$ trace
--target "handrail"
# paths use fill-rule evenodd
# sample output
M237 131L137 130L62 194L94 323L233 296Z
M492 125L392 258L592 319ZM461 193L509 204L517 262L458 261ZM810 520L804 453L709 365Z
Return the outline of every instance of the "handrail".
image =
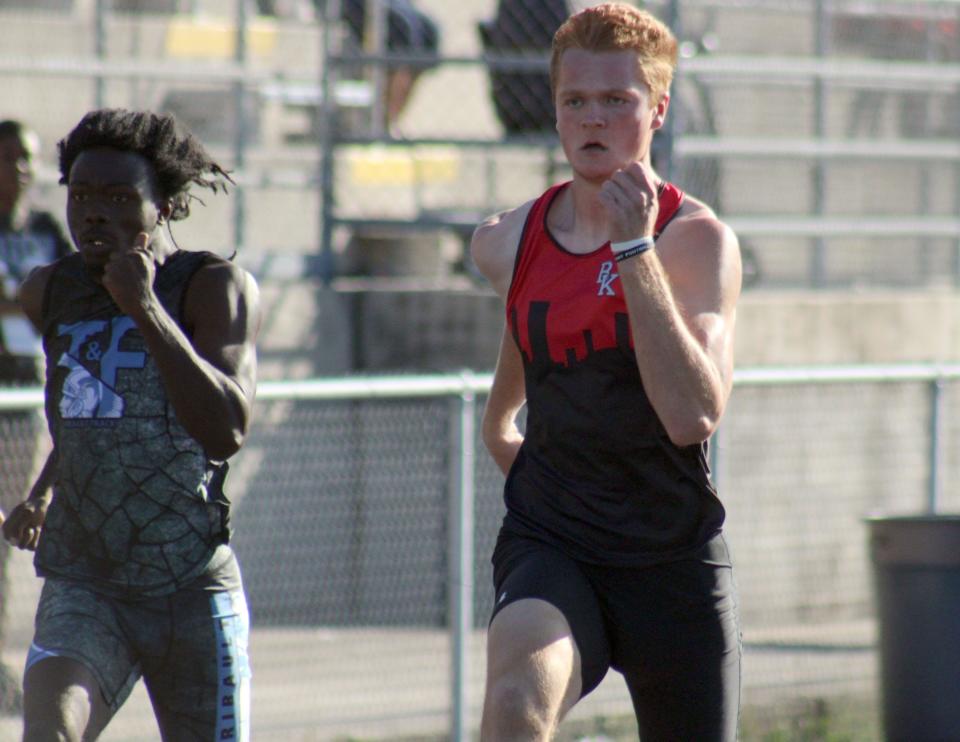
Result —
M865 159L873 161L882 160L926 160L940 162L947 160L960 160L960 142L953 140L862 139L846 139L746 137L708 136L684 134L676 138L674 147L677 154L684 156L722 156L770 158L785 157L804 159Z
M860 237L864 236L905 237L940 237L950 239L960 237L960 218L942 216L896 216L867 214L848 216L787 215L779 214L756 216L746 216L729 214L722 217L736 233L743 235L772 235L786 237Z
M895 60L861 60L836 57L709 54L681 59L678 65L678 75L720 75L725 78L748 77L758 82L780 83L786 80L810 81L819 79L829 82L857 81L866 87L914 86L923 82L946 86L960 83L960 64ZM40 58L16 56L0 56L0 75L49 75L53 76L158 79L203 82L243 82L249 85L278 84L289 83L302 92L315 86L314 96L319 94L315 70L273 70L227 61L212 63L171 61L162 59L114 58L103 60L86 56ZM335 64L407 63L414 64L478 65L530 69L545 69L546 58L539 60L524 55L428 56L421 54L390 53L329 56L328 61ZM730 80L742 84L742 79Z
M257 399L262 401L424 398L429 397L454 397L466 394L484 394L489 392L493 379L493 373L465 370L459 373L330 377L296 380L280 380L262 381L257 385ZM956 381L960 380L960 364L914 363L910 364L816 365L745 367L734 371L734 387L773 386L804 384ZM0 387L0 411L36 408L43 404L43 391L40 387L8 388Z

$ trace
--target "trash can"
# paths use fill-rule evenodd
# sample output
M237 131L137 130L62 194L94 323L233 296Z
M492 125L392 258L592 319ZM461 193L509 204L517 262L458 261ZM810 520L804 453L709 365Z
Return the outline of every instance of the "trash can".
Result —
M874 566L874 580L879 634L882 716L886 742L948 742L960 740L960 514L875 517L868 519L871 558Z

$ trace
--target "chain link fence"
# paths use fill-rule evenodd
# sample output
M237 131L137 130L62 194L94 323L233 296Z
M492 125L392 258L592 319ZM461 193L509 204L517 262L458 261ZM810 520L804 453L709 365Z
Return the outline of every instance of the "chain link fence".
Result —
M256 740L446 739L459 722L466 737L477 725L482 698L484 629L493 603L489 559L502 514L502 477L474 437L490 376L377 377L262 384L251 437L233 462L227 489L235 504L236 547L244 573L253 623L254 736ZM960 465L955 452L960 446L960 368L843 368L740 371L727 415L713 446L714 477L728 510L727 530L739 585L744 643L744 739L760 739L758 729L788 728L801 705L805 714L856 715L859 739L877 739L875 625L865 520L869 515L926 512L935 490L940 511L960 509L956 486ZM27 555L18 552L10 559L5 661L22 667L38 589ZM624 727L624 740L633 735L629 697L621 680L612 672L563 727L568 737ZM3 411L4 471L32 466L30 413ZM141 687L104 737L107 742L148 738L155 732L148 701ZM16 739L16 718L0 720L0 739ZM465 537L456 538L461 523L471 524ZM0 403L9 408L12 394L4 392Z

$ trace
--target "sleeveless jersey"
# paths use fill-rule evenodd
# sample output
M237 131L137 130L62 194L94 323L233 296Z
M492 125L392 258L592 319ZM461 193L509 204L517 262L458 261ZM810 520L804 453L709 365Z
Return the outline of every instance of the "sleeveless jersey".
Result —
M506 304L508 325L522 356L527 403L525 438L505 484L506 530L554 544L574 558L591 563L624 566L641 566L693 556L713 561L711 539L719 534L725 513L709 478L705 444L680 448L672 443L645 394L635 357L627 307L614 258L608 243L585 255L566 251L550 234L546 220L548 210L567 183L550 188L533 204L523 231ZM685 194L669 183L659 193L658 235L681 207Z
M227 464L212 461L177 420L157 368L134 321L119 310L106 290L89 276L78 253L59 260L48 282L44 300L42 329L47 368L45 391L48 424L58 454L54 493L35 558L38 574L80 580L107 594L122 597L152 597L170 594L218 566L210 563L216 549L227 541L228 504L222 490ZM157 270L154 289L167 312L182 326L182 297L193 274L207 261L220 259L208 253L176 251Z

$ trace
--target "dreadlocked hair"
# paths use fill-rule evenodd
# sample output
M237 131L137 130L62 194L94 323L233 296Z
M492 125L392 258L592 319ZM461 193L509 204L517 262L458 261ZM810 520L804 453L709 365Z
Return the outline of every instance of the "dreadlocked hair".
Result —
M203 202L188 192L192 183L215 192L227 192L227 183L234 183L228 172L211 158L199 140L186 129L173 115L121 109L99 109L87 113L70 133L58 143L60 179L61 186L67 184L73 163L83 150L98 147L105 147L135 152L153 164L161 197L172 202L171 220L181 220L189 216L191 199Z

